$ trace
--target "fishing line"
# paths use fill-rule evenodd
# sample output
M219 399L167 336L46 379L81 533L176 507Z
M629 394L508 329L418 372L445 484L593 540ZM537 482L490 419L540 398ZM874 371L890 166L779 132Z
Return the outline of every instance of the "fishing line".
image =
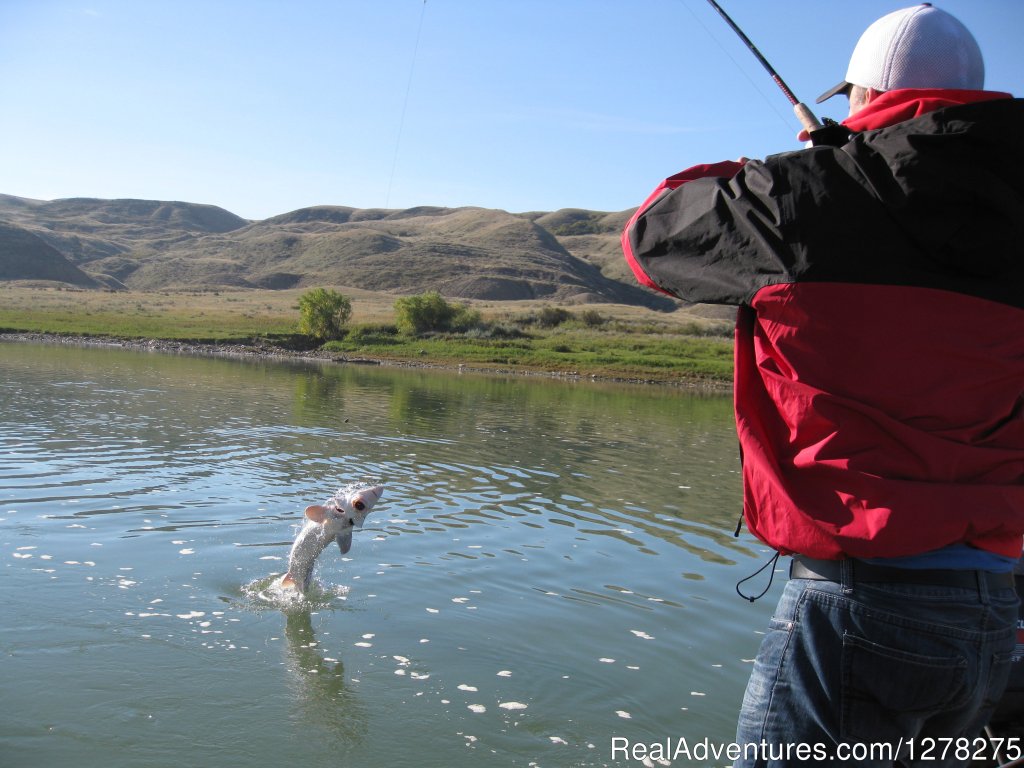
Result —
M681 4L685 7L703 29L748 81L754 90L762 97L772 110L785 124L791 130L793 126L791 120L786 116L779 112L774 100L770 99L756 83L746 70L739 64L724 45L692 9L685 0L679 0Z
M417 60L417 56L427 0L423 0L414 46L405 95L403 102L399 123L392 166L386 196L385 209L389 208L392 188L396 171L399 152L407 108Z

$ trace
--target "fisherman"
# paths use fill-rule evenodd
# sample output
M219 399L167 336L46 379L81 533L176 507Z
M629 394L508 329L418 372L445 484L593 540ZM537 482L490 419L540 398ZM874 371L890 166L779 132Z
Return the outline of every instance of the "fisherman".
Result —
M1021 553L1024 513L1024 101L983 89L984 64L977 42L961 21L927 3L888 14L868 27L856 45L844 80L818 98L849 97L848 138L758 160L699 165L664 181L638 210L623 232L623 251L639 282L686 301L738 305L735 347L735 411L743 461L744 521L756 536L790 561L790 577L756 658L738 721L739 766L820 764L826 758L850 756L849 745L862 745L856 765L965 764L978 736L1006 684L1018 607L1011 571Z

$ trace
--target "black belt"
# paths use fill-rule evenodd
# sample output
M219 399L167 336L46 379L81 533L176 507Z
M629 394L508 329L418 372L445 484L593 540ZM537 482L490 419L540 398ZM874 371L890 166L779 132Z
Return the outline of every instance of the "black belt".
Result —
M972 570L913 569L878 565L851 559L853 583L896 583L956 587L974 589L979 587L979 579L984 582L989 590L1015 588L1014 574ZM834 560L817 560L797 555L793 556L790 567L790 578L842 582L841 564L846 561Z

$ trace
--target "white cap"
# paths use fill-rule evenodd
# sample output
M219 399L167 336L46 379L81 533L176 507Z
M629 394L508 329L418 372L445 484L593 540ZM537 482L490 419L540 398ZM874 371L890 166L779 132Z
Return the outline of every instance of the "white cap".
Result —
M856 45L844 80L817 99L817 104L837 94L847 92L851 85L885 91L907 88L982 89L984 84L984 64L980 48L970 31L955 17L926 3L890 13L879 19L866 29Z

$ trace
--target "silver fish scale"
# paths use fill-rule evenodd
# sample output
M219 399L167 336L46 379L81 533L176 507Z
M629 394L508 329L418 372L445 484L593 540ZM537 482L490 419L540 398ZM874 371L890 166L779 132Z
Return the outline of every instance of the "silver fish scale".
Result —
M335 539L336 533L329 533L325 526L307 520L298 534L294 542L289 555L288 572L297 584L301 584L303 590L308 588L316 561L325 548Z

